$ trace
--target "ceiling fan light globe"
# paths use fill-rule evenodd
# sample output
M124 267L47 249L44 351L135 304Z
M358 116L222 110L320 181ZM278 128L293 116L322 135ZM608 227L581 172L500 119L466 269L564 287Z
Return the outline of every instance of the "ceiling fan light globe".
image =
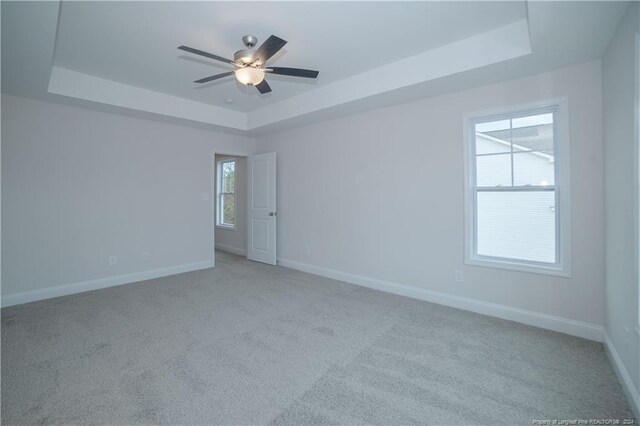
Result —
M238 68L240 69L235 70L235 75L237 80L241 83L245 85L255 86L261 83L264 79L265 73L263 69L250 67Z

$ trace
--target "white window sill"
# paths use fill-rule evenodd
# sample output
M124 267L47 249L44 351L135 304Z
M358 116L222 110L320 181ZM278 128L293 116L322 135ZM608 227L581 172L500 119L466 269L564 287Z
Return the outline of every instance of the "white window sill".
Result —
M219 229L229 230L231 231L235 231L236 229L236 227L235 226L227 225L216 225L215 227Z
M485 267L510 270L522 272L555 276L566 278L571 278L571 272L558 266L549 266L537 265L506 260L477 258L465 258L465 264L475 266Z

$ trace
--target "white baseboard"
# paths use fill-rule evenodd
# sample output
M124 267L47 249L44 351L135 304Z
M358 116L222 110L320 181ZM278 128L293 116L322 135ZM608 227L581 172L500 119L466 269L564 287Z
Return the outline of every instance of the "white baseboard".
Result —
M241 255L242 256L246 256L246 250L231 246L222 244L215 244L215 248L222 251L229 252L233 254Z
M286 259L279 259L279 265L289 268L386 292L452 307L500 318L580 337L595 341L602 342L603 336L603 326L589 323L511 307L453 295L357 275Z
M142 281L151 279L213 267L213 262L210 260L158 269L127 274L68 284L11 294L1 297L1 306L4 307L32 302L57 297L99 289L114 286Z
M640 420L640 395L633 382L616 349L605 330L604 335L604 345L608 356L612 364L625 393L636 418Z

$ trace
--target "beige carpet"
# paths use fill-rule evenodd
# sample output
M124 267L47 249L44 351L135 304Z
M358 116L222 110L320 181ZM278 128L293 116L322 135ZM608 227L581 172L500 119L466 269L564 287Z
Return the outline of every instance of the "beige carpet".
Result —
M2 424L267 424L532 424L533 419L626 419L632 415L601 344L528 326L370 290L282 268L258 264L233 255L217 253L217 268L2 309L1 416Z

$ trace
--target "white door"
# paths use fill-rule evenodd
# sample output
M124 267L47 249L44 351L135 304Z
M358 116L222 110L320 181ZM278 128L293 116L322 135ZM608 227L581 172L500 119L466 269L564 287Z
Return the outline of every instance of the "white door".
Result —
M276 261L276 152L248 156L248 224L247 259L275 265Z

